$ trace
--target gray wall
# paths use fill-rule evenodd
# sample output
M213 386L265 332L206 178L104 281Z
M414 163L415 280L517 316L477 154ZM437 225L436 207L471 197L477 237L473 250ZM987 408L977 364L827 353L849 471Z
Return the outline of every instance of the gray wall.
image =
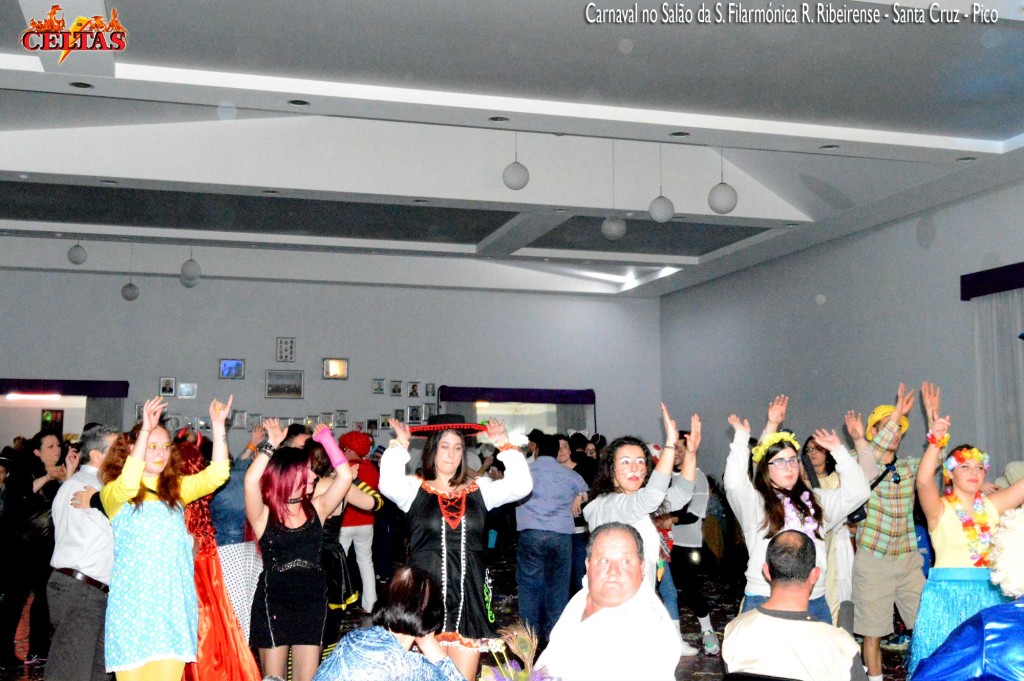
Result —
M236 408L267 415L298 416L348 408L350 421L375 417L411 403L409 399L370 395L371 378L414 380L438 384L543 388L595 389L599 429L607 433L638 432L646 437L656 437L661 382L659 301L647 300L403 288L205 280L190 291L171 278L135 277L142 295L130 304L118 294L125 278L101 275L40 273L0 270L0 307L3 311L4 339L0 360L0 374L4 377L127 380L130 384L124 423L131 423L135 404L155 395L161 375L198 383L198 400L171 399L170 411L190 415L205 414L211 398L234 393ZM305 400L264 400L265 369L304 369ZM350 358L349 381L321 380L322 357ZM217 380L219 358L245 358L246 380ZM273 362L276 336L295 336L298 360L293 364ZM231 444L242 442L234 432Z
M891 403L900 380L917 388L924 379L938 383L943 389L943 413L951 414L953 441L975 441L976 400L972 303L959 301L959 276L1024 260L1024 184L1018 183L893 224L815 247L662 299L662 373L665 399L677 413L698 410L705 421L701 465L708 472L721 473L731 434L725 419L734 411L749 419L756 436L763 425L768 401L779 392L791 395L789 426L802 438L816 427L842 428L842 415L850 408L867 413L881 402ZM904 455L918 452L924 437L923 413L915 407ZM1021 453L993 452L993 476Z

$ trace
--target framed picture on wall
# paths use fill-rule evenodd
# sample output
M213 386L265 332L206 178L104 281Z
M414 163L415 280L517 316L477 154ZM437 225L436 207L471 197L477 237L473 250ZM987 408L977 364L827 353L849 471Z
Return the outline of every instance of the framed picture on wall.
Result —
M348 375L349 361L345 358L323 358L323 372L322 376L324 379L339 380L348 380Z
M335 427L340 428L348 428L348 410L336 410L335 412L334 419Z
M276 352L275 356L277 362L295 362L295 337L276 337Z
M210 419L207 415L203 417L197 417L196 424L198 430L203 431L209 431L211 426Z
M143 420L143 407L144 407L143 403L135 403L135 410L134 421L139 422Z
M435 383L426 383L424 389L424 397L435 397L436 393L436 388Z
M437 415L437 407L436 403L424 403L422 409L422 417L424 421L425 421L431 417Z
M417 397L421 397L420 382L416 381L411 381L407 383L408 389L407 396L415 398Z
M422 405L411 405L406 408L406 423L411 424L415 424L420 423L423 419L422 413L423 415Z
M353 430L363 432L365 432L366 428L366 421L355 421L352 425Z
M385 429L389 428L389 420L394 416L387 412L386 414L381 414L379 419L380 427L381 429Z
M326 425L329 427L333 428L335 424L334 416L334 412L321 412L320 417L319 415L318 423Z
M403 408L399 408L394 410L393 414L393 418L401 422L406 422L406 410Z
M366 424L366 428L368 433L375 434L378 429L378 419L367 419Z
M372 381L372 394L385 394L385 379L381 378L373 378Z
M245 360L239 359L219 359L219 369L218 378L223 379L244 379L245 371Z
M174 433L182 426L182 416L179 414L165 414L162 420L169 433Z
M172 377L161 377L159 380L159 396L175 396L176 392L176 379Z
M253 430L257 426L262 425L263 415L259 413L252 413L248 415L247 422L248 430Z
M274 398L303 399L303 370L266 370L265 398Z
M390 380L389 383L389 391L390 395L395 396L401 396L402 392L403 384L401 380Z
M183 382L178 385L178 395L179 399L195 399L197 394L197 383L187 383Z
M246 429L248 425L248 415L247 411L241 410L233 410L230 421L230 428L237 429Z

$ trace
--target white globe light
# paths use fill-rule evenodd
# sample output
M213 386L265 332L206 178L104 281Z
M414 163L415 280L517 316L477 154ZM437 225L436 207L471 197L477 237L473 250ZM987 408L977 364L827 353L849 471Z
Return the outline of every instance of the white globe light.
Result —
M674 212L674 206L671 200L661 194L651 202L649 209L649 213L652 220L659 223L665 223L672 219Z
M135 301L139 296L139 289L134 283L130 282L122 286L121 292L122 298L127 301Z
M68 260L73 264L80 265L86 262L88 255L87 250L79 244L74 245L68 250L67 255Z
M181 279L198 280L201 275L201 268L198 262L191 258L184 262L181 268Z
M726 214L735 209L738 201L738 196L736 190L730 185L724 182L720 182L711 189L708 196L708 206L715 212L719 214Z
M508 165L504 170L502 176L503 181L506 187L513 190L519 190L525 187L529 181L529 172L525 165L517 161Z
M626 232L626 223L621 217L615 216L611 216L604 219L601 227L601 231L605 238L611 241L616 241L622 238Z
M179 280L182 285L187 288L193 288L198 285L200 278L188 278L181 276Z

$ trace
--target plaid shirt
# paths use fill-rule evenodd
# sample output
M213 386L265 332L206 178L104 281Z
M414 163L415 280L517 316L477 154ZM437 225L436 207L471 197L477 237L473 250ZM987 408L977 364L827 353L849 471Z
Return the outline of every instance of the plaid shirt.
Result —
M897 459L895 472L901 478L898 484L894 482L894 476L891 472L873 489L866 506L866 519L857 525L857 550L866 550L878 557L902 557L918 551L913 516L916 474L921 458ZM896 438L899 421L891 418L876 434L874 439L868 444L872 460L864 461L865 454L859 454L859 460L870 485L884 469L882 459Z

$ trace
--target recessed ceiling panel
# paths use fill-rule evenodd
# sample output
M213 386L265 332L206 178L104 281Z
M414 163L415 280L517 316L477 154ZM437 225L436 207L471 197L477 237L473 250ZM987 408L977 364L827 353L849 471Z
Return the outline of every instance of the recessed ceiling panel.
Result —
M625 236L616 241L609 241L601 233L602 217L575 216L528 246L533 248L632 253L638 254L684 256L701 256L768 230L760 228L742 226L671 222L659 223L648 220L626 219L627 230Z
M425 206L411 206L265 197L8 182L0 182L0 219L83 223L132 227L152 227L321 237L411 241L458 244L475 244L513 217L515 213Z

